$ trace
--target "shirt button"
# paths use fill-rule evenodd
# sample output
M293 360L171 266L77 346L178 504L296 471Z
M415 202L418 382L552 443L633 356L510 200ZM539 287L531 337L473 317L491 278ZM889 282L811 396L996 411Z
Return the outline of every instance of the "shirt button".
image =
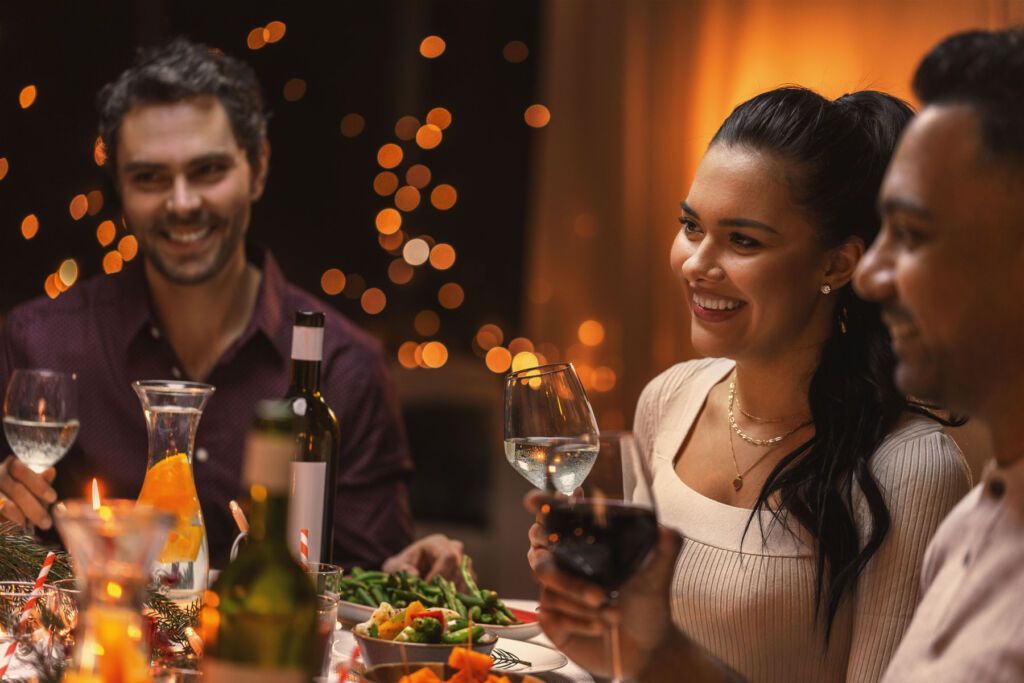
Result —
M171 373L175 379L176 377L176 379L181 377L181 372L179 368L177 367L172 367L171 372Z
M989 482L988 488L989 492L994 498L1001 498L1005 492L1005 483L1000 479L994 479Z
M205 463L209 458L209 454L207 450L203 447L198 447L195 452L195 459L199 462Z

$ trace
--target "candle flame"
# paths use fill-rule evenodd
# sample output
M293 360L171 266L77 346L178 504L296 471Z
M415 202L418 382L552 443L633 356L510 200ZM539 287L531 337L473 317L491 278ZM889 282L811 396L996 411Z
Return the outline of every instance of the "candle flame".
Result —
M101 503L98 486L97 479L93 477L92 484L92 506L93 510L99 510Z

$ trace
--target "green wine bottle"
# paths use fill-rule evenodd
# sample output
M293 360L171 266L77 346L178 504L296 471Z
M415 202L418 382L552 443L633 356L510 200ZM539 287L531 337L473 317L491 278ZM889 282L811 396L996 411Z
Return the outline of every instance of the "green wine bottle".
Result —
M320 673L325 642L317 627L317 596L312 582L290 552L286 536L291 463L296 453L295 418L288 403L280 401L260 402L247 442L242 484L249 488L251 505L250 541L221 573L213 588L213 596L208 595L203 630L207 640L202 669L206 683L225 681L287 682L308 681Z
M297 420L299 451L291 470L292 505L289 511L288 542L296 557L300 557L300 530L308 530L308 563L333 563L334 517L338 470L340 432L336 417L321 395L320 386L325 316L322 312L297 311L294 319L290 381L286 397Z

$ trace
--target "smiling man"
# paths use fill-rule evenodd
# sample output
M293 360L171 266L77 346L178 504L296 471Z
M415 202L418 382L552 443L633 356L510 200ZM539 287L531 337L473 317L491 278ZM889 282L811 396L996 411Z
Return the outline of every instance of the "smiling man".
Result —
M340 462L336 497L334 558L337 563L375 565L405 547L412 535L405 483L412 468L384 354L379 343L326 304L287 282L270 254L245 243L253 204L261 197L268 171L267 119L258 82L248 65L203 46L180 39L148 53L100 92L100 130L128 230L137 238L142 259L126 265L123 273L84 281L55 300L37 299L10 312L0 337L0 391L15 367L44 367L79 373L81 428L76 444L55 470L36 475L11 456L0 467L0 492L7 500L0 514L19 523L28 519L44 530L52 525L46 507L59 497L81 497L95 475L109 496L136 498L143 482L147 452L146 422L130 382L140 379L177 378L209 382L217 387L198 428L194 466L198 492L206 520L213 565L223 564L235 530L227 504L239 491L244 438L257 400L284 396L288 385L293 314L297 309L326 311L323 390L341 425Z

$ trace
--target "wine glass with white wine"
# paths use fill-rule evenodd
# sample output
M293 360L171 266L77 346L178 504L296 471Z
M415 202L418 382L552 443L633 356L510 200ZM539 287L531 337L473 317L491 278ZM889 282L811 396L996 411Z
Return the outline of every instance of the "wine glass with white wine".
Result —
M76 375L44 369L15 369L9 378L3 408L3 426L7 441L16 456L34 472L40 473L59 462L73 444L79 429L79 420ZM32 532L31 525L27 525L27 531Z

